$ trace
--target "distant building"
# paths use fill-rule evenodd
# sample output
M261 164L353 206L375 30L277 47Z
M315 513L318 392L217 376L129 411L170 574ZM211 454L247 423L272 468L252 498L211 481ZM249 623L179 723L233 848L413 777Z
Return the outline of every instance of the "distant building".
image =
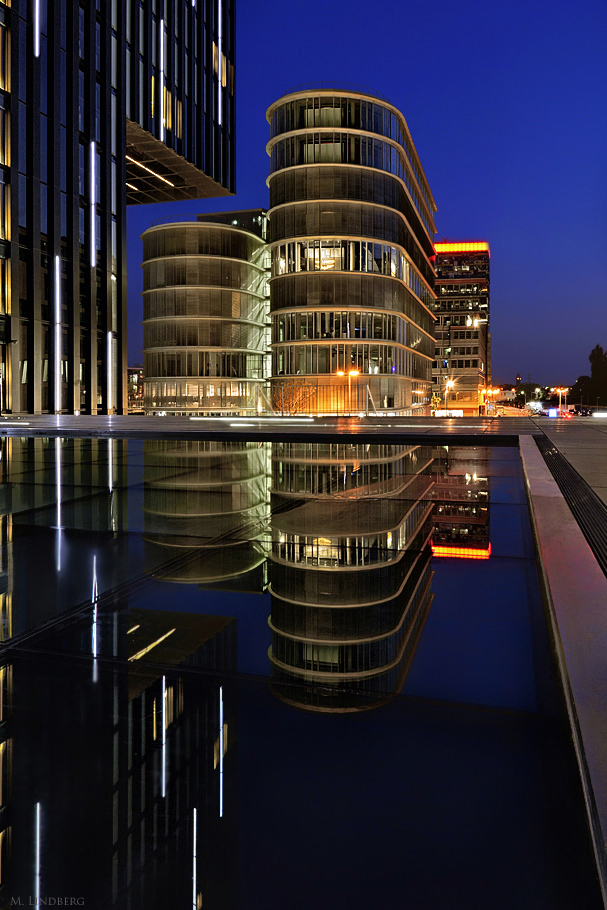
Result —
M0 3L0 396L3 410L15 413L123 413L127 411L126 307L126 204L226 195L234 191L234 0L185 2L86 2L24 2Z
M346 414L369 410L383 414L429 413L434 319L433 218L436 207L403 114L381 97L362 91L311 87L287 93L270 106L266 115L270 125L270 238L272 269L270 284L272 360L271 374L272 402L276 411L322 414Z
M127 368L128 411L130 413L143 413L143 396L144 392L143 379L143 367L141 363Z
M257 209L243 212L231 212L158 222L143 233L144 309L144 407L147 414L242 416L264 410L268 347L266 211Z
M463 415L476 415L484 412L487 395L483 393L491 384L490 292L490 250L487 241L473 242L440 242L435 244L436 289L435 314L437 318L435 359L432 372L434 397L437 408L463 411Z

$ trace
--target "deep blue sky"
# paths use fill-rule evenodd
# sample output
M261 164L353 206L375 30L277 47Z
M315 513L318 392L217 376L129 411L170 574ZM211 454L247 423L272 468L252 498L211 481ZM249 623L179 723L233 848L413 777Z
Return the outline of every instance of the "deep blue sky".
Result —
M265 108L290 87L309 81L334 80L366 84L384 94L405 115L438 208L436 239L487 239L491 246L491 312L494 382L510 382L517 372L543 384L571 384L578 375L589 372L588 353L597 342L607 347L606 269L607 223L607 56L604 45L607 28L607 7L603 0L534 0L488 3L475 0L409 4L396 0L384 5L356 0L330 5L324 0L309 0L304 6L269 0L237 0L237 195L220 200L128 207L129 364L142 360L141 243L139 236L158 216L268 206Z

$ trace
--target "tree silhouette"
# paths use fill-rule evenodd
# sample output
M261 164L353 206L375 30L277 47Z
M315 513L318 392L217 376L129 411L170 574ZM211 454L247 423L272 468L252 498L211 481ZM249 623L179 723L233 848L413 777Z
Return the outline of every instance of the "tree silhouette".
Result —
M579 376L572 388L570 398L571 402L594 405L598 403L607 404L607 353L600 344L596 344L590 353L588 358L591 366L591 372L590 376L585 375Z

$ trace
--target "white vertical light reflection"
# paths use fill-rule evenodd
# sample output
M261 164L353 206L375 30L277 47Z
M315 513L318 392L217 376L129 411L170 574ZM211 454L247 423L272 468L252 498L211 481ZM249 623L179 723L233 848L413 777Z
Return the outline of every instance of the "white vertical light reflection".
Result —
M113 407L113 381L112 372L113 368L112 349L112 333L111 331L107 333L107 383L108 381L107 390L107 401L108 415Z
M113 440L111 437L108 441L108 483L109 493L113 492Z
M40 0L34 0L34 57L40 57Z
M54 405L55 413L59 413L61 409L61 285L60 287L61 274L60 257L56 254L55 259L54 317L55 326L54 363L55 395L55 400Z
M114 510L113 478L113 439L108 439L108 487L110 495L110 521L112 530L116 531L116 524Z
M94 606L92 628L92 643L93 665L93 681L98 682L97 653L98 644L97 637L97 611L98 589L98 583L96 565L96 555L93 556L93 571L92 592L91 599Z
M35 808L35 873L34 888L35 906L40 906L40 851L41 829L41 807L38 801Z
M160 65L159 69L160 77L160 137L161 141L165 141L165 76L164 72L165 44L165 22L162 18L160 25Z
M221 127L222 121L222 80L223 76L222 57L222 4L221 0L218 0L218 22L217 26L218 42L218 123Z
M223 817L223 767L224 737L223 733L224 725L224 720L222 686L219 689L219 722L220 726L219 737L219 770L220 774L219 799L219 814L220 818Z
M162 797L166 797L166 677L163 675L162 682Z
M58 436L55 440L55 455L56 487L57 511L56 517L57 535L56 567L58 574L61 570L61 520L62 522L61 505L62 490L61 487L61 472L62 468L61 461L61 441Z
M193 871L192 878L193 882L192 901L192 906L193 910L197 910L197 810L195 807L193 810Z
M95 142L91 140L90 147L90 186L89 190L90 196L90 262L93 269L96 265L96 227L95 223L96 213L96 151Z

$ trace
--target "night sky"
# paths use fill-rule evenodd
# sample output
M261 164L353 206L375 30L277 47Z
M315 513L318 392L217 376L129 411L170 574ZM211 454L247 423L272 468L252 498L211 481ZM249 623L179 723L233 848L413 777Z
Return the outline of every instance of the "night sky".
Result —
M141 234L159 216L268 206L267 107L287 90L302 83L321 80L357 83L381 92L404 113L438 208L436 239L488 240L491 247L491 319L494 383L513 382L516 373L542 384L571 384L580 374L589 373L588 353L597 342L607 348L607 315L604 271L607 234L607 57L604 46L607 29L607 7L602 0L512 0L508 3L452 2L437 0L432 4L309 1L304 5L265 0L263 4L237 0L236 84L237 88L237 195L220 199L128 208L129 364L142 361Z

